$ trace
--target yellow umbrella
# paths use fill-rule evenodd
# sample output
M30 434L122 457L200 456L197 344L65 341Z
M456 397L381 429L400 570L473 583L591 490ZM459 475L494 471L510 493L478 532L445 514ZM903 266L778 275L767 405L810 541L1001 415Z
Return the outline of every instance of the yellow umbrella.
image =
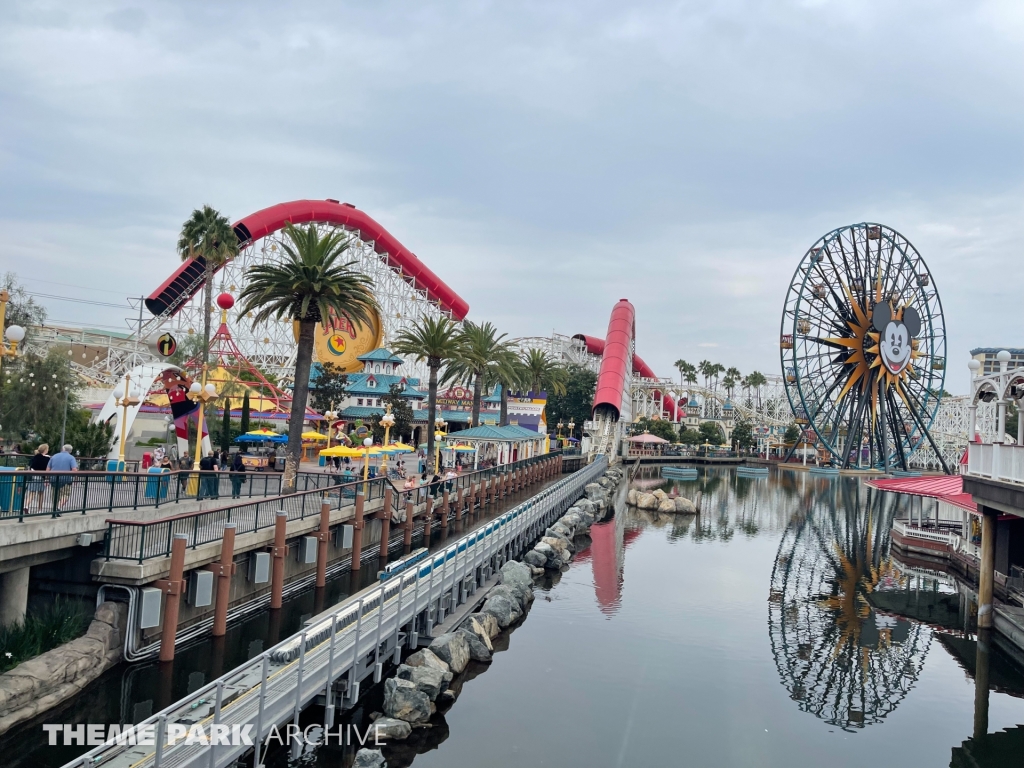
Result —
M271 430L265 428L261 428L261 429L250 431L245 434L251 435L268 436L276 436L278 433Z
M358 448L346 446L336 446L320 451L320 455L325 456L357 457L361 458L366 455L366 450L361 447ZM374 446L369 449L369 455L374 456L382 454L384 450L379 446Z
M315 431L308 431L301 434L301 438L304 440L311 440L326 441L327 437Z
M410 452L417 450L409 445L400 442L391 443L388 447L390 449L397 449Z
M319 451L321 456L357 457L361 457L363 454L362 450L343 445L340 445Z

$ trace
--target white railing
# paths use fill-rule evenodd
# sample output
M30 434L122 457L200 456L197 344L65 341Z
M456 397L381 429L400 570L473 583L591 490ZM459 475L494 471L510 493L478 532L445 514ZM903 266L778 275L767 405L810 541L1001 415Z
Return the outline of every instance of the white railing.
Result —
M893 531L899 534L905 538L914 538L942 543L948 546L953 538L959 538L954 534L933 530L924 529L914 526L909 525L903 521L896 520L893 524Z
M995 443L969 443L968 448L968 461L966 474L1011 483L1024 484L1024 446Z

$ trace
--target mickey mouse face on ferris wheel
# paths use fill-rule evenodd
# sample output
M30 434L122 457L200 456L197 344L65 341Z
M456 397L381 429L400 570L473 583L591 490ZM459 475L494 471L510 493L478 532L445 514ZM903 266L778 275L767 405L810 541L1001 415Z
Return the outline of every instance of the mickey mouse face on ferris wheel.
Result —
M906 368L911 359L912 344L911 340L921 331L921 321L918 312L912 307L904 307L902 319L898 320L893 317L892 310L888 302L882 302L874 306L872 314L872 325L879 333L879 350L884 366L893 375L898 375Z

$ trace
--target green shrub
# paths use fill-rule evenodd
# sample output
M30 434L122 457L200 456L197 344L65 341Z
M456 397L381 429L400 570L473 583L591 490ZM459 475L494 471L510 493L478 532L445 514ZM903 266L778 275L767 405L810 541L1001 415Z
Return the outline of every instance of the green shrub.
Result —
M25 621L0 628L0 673L12 668L18 664L81 636L88 628L93 616L80 601L58 597L43 609L27 614Z

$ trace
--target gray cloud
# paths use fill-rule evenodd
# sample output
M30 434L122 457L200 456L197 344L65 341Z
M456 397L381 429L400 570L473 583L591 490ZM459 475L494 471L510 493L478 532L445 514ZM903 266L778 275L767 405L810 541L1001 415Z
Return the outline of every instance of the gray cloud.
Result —
M148 294L175 268L175 231L193 207L209 202L234 217L299 196L349 199L383 223L469 301L474 316L493 320L513 335L604 331L613 301L628 296L638 308L638 349L665 376L676 358L714 357L744 370L778 371L778 318L786 286L799 257L824 232L846 223L877 219L905 233L929 261L943 297L950 343L950 389L967 387L958 362L974 344L1023 344L1006 323L1020 280L1024 12L1012 2L733 2L709 3L315 3L8 3L0 11L0 217L5 235L0 266L41 279ZM54 306L53 316L98 323L100 315ZM121 322L114 309L102 321Z

